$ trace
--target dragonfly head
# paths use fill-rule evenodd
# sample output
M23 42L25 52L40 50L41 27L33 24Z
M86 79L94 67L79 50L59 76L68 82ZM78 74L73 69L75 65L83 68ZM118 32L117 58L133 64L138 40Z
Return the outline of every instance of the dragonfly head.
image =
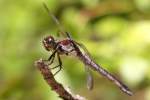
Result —
M53 50L56 46L56 42L52 36L48 36L44 38L43 41L42 41L44 46L47 51Z

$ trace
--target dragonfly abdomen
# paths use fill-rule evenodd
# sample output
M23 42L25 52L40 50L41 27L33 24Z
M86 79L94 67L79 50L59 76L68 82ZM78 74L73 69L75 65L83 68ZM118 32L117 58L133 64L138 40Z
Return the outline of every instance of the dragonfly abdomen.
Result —
M120 81L114 76L103 68L94 62L88 55L84 54L85 55L81 54L83 55L78 58L84 63L84 64L89 66L91 68L98 72L98 73L102 75L108 79L116 84L122 91L131 96L133 94L125 84L124 84Z

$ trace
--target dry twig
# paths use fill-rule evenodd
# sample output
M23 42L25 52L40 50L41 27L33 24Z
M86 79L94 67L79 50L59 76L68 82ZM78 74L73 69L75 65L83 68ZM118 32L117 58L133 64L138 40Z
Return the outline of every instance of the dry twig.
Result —
M54 91L59 95L59 97L63 99L64 100L84 100L86 99L78 95L74 95L71 93L70 92L70 91L65 90L65 89L61 84L56 81L51 71L46 63L41 59L35 62L35 66L37 66L37 67L41 72L41 73L43 76L45 80L52 89Z

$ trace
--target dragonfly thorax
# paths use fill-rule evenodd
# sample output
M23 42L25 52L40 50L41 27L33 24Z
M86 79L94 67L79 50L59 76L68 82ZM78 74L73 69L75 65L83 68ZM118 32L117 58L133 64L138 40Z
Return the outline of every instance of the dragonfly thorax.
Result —
M73 53L73 52L75 49L73 45L70 40L66 39L64 40L58 42L58 43L60 47L59 53L62 54L68 54L66 55Z
M44 46L47 51L54 50L57 44L53 37L52 36L48 36L44 38L43 41L42 41Z

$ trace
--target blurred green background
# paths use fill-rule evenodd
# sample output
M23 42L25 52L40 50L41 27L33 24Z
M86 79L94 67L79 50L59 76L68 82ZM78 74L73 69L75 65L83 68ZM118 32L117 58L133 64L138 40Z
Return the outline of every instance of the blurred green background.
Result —
M74 93L79 94L90 100L150 100L150 0L47 0L0 0L0 100L60 100L55 92L51 91L51 90L36 67L34 66L34 62L40 58L47 59L51 53L45 50L41 42L44 37L48 35L53 35L57 37L58 28L52 19L48 15L42 4L44 1L51 10L54 15L58 18L62 25L72 35L73 39L82 43L85 45L97 63L101 64L107 70L115 75L132 89L134 93L134 95L130 97L123 93L112 83L95 72L93 74L95 82L94 88L92 91L88 91L86 87L86 75L83 64L77 59L70 57L62 56L63 64L63 69L60 73L56 75L56 79L66 87L69 87Z

